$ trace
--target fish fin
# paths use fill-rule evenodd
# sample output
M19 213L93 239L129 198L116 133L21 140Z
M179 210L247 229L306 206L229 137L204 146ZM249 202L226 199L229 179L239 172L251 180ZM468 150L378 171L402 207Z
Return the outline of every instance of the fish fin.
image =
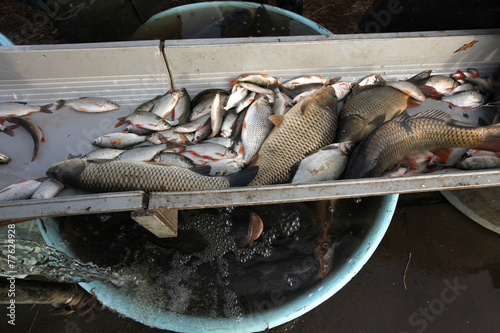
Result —
M486 150L496 152L500 152L500 123L498 124L497 124L485 127L486 133L486 138L480 145L475 148L481 150Z
M208 176L210 175L211 167L210 165L205 165L201 166L195 166L188 169L190 170L204 176Z
M8 128L3 132L6 134L13 137L14 136L14 132L13 130L18 127L20 126L18 125L11 125L6 127Z
M450 123L453 122L451 115L443 111L439 110L427 110L419 113L411 117L414 118L429 118L433 119L440 120Z
M425 96L432 98L437 99L441 96L435 88L429 86L423 85L419 85L418 87Z
M50 113L53 113L49 108L53 106L53 103L51 103L49 104L43 105L40 110L40 112L52 114Z
M391 119L391 121L402 122L403 122L407 121L410 117L410 115L405 111L404 111L399 114L395 116Z
M309 106L316 100L312 97L310 98L304 99L304 100L300 107L301 114L304 115L306 114L309 108Z
M72 155L70 152L67 157L67 159L70 159L79 158L83 155L82 154Z
M376 128L377 127L383 123L385 122L385 115L379 115L366 125L372 128Z
M399 163L400 166L405 166L410 167L408 166L416 165L417 163L416 159L411 156L405 156Z
M407 107L415 107L420 106L420 103L417 103L414 99L409 96L408 95L407 102Z
M284 115L271 115L270 117L269 115L269 120L277 127L279 127L283 121Z
M116 128L123 125L127 123L126 118L128 117L119 117L118 120L119 122L115 125L115 129ZM136 125L137 127L141 127L142 126Z
M298 162L297 162L291 166L289 174L290 176L290 182L292 181L300 165L301 161L300 161Z
M4 124L6 120L7 119L0 119L0 125L4 125Z
M61 99L57 101L56 111L57 110L61 108L65 105L65 100L63 99Z
M226 176L225 176L228 180L230 184L230 187L246 186L247 185L254 179L258 171L259 167L257 166L252 166L244 169L236 173Z
M449 160L450 156L453 151L453 149L449 148L438 148L430 151L438 157L445 163Z

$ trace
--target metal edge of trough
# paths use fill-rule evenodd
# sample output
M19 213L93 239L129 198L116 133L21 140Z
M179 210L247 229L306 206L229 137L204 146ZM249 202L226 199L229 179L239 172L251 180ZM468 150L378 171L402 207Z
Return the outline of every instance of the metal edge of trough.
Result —
M500 185L500 170L472 171L423 175L395 178L374 178L332 181L310 184L286 184L265 186L230 188L218 190L179 192L156 192L150 193L148 207L151 210L166 208L183 209L198 209L210 207L240 206L321 200L340 198L352 198L383 195L425 192L458 189L492 187Z

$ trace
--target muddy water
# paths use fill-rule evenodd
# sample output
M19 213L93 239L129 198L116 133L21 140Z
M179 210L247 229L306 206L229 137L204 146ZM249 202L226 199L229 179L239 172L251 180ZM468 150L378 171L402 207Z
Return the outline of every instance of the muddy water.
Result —
M91 262L101 267L107 267L126 276L135 276L140 283L131 283L121 287L131 298L146 302L152 302L161 310L184 314L213 317L227 317L234 318L272 308L288 302L319 281L326 273L335 274L336 269L347 262L373 223L373 217L379 208L380 198L367 198L360 201L349 199L338 201L332 214L326 221L329 225L325 233L325 226L305 204L274 205L242 208L180 211L178 238L164 239L157 238L131 219L128 214L76 216L58 220L65 240L82 262ZM243 247L239 246L235 225L242 222L234 219L243 216L234 211L248 209L260 216L265 226L261 236L250 244Z

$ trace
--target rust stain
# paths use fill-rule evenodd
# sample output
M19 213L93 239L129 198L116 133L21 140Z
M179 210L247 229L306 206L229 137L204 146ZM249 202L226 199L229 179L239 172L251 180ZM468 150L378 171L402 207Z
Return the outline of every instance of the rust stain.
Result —
M477 40L472 40L474 41L469 42L471 43L465 44L455 51L454 53L458 53L457 52L466 50L471 47L479 41Z

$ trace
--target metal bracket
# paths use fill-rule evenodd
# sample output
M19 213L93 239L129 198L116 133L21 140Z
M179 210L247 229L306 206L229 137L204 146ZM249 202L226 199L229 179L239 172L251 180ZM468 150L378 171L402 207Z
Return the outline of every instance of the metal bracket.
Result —
M160 238L173 237L177 237L178 217L178 209L169 209L163 208L161 209L151 210L147 209L134 211L131 214L132 219L133 219L158 237Z

